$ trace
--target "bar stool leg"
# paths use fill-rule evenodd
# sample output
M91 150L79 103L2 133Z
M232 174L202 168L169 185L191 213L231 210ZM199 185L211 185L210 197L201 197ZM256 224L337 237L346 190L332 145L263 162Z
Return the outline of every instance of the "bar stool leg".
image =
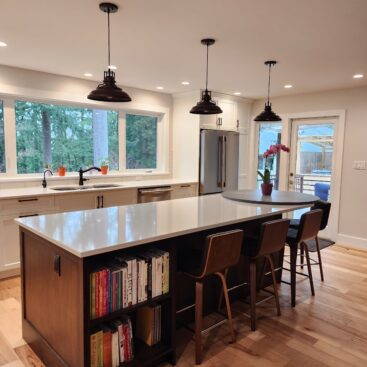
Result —
M318 255L318 259L319 267L320 271L321 281L324 281L324 277L323 270L322 262L320 249L318 237L315 237L316 246Z
M291 303L292 307L295 307L296 303L296 266L297 258L298 244L296 247L290 246L290 263L291 283Z
M312 296L316 295L315 294L313 281L312 272L311 264L309 254L308 247L306 243L303 243L305 250L307 264L309 276L310 285L311 289Z
M277 310L277 315L279 316L281 315L279 297L278 292L277 285L274 268L274 261L273 263L272 255L266 255L266 259L268 260L270 266L273 284L274 294Z
M250 313L251 317L251 330L254 331L256 330L256 297L257 293L256 280L256 260L250 260L250 301L251 309Z
M223 296L224 292L223 285L221 287L221 293L220 291L218 306L217 311L220 312L222 306L223 300ZM228 268L224 270L224 279L227 280L228 272Z
M300 248L300 261L301 267L300 267L303 271L304 265L303 267L304 263L304 255L305 257L304 251L304 247L301 243Z
M233 326L231 308L229 299L228 292L225 275L221 274L223 273L218 272L214 273L220 278L222 285L222 291L225 299L227 314L228 322L230 330L232 341L234 344L236 340L236 338ZM226 268L225 274L226 274L227 270Z
M196 364L201 364L202 358L202 323L203 301L203 283L198 281L196 282L195 309L195 337L196 359Z

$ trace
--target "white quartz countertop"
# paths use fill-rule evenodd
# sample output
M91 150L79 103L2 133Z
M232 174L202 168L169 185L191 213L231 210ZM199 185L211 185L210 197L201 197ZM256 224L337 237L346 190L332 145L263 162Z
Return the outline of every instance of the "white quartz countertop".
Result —
M194 183L198 183L189 180L177 179L157 179L153 180L146 180L124 181L106 181L102 184L107 184L118 185L117 187L103 188L90 188L86 190L61 191L53 190L51 186L44 188L41 185L41 180L39 186L20 188L0 189L0 199L6 199L37 196L50 195L80 194L84 192L112 190L118 190L132 188L145 188L159 186L174 185ZM62 184L61 181L58 185L54 185L54 187L58 187L77 186L77 183L73 185L67 184ZM103 183L100 181L93 183L97 185ZM92 184L85 184L86 188Z
M209 195L148 203L63 213L16 219L16 223L25 228L80 258L86 257L143 244L231 224L239 223L274 214L292 211L306 206L298 205L278 206L249 204L226 199L220 194Z

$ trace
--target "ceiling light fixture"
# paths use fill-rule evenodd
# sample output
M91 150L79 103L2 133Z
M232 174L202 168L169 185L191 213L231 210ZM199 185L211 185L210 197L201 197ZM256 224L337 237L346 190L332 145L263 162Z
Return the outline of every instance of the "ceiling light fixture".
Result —
M101 3L99 6L100 10L107 13L108 19L108 70L104 72L104 78L103 83L99 84L96 89L89 94L87 98L93 100L109 102L130 102L131 100L130 96L119 87L116 85L115 74L112 70L113 65L111 65L110 58L110 13L114 13L118 11L118 6L114 4L110 3Z
M362 74L356 74L352 77L355 79L359 79L364 77L364 75Z
M84 76L88 77L92 77L94 75L90 73L84 73Z
M110 65L109 64L108 69L113 70L117 70L117 67L114 65Z
M285 87L284 88L288 89L293 88L293 85L287 84L283 86Z
M183 85L188 85L191 83L187 81L184 81L180 83Z
M202 91L201 96L201 101L196 104L190 111L190 113L204 115L219 114L223 112L220 107L216 105L216 104L211 98L211 91L208 91L207 86L208 88L208 51L209 47L215 43L215 39L202 39L200 43L207 47L206 68L206 85L205 90Z
M5 47L8 45L4 42L0 41L0 47Z
M259 114L254 120L255 121L263 121L270 122L281 121L281 119L277 114L272 111L272 107L270 101L270 95L271 75L271 67L277 64L277 61L266 61L265 64L269 68L268 85L268 93L267 102L265 103L265 107L264 111Z
M161 90L165 89L164 88L163 86L157 86L156 89Z
M241 95L241 92L234 92L234 95Z

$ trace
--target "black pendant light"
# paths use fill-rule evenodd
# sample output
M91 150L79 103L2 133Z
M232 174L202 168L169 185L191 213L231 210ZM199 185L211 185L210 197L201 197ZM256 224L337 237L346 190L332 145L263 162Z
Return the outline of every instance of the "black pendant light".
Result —
M255 121L268 122L272 122L281 121L281 119L277 114L272 111L272 107L269 98L270 100L270 89L271 71L271 67L277 64L277 62L275 61L267 61L266 60L265 65L269 67L268 88L268 96L266 104L265 102L265 107L264 111L259 114L254 120Z
M110 13L114 13L118 11L118 6L114 4L110 3L101 3L99 6L100 10L108 14L108 70L104 72L104 78L103 83L99 84L96 89L89 94L87 98L93 100L109 102L130 102L131 100L130 96L119 87L116 85L115 74L111 69L110 56Z
M207 48L206 71L206 88L201 93L201 101L196 104L190 111L190 113L204 115L219 114L223 112L220 107L216 105L216 104L211 98L211 91L208 91L207 86L208 88L208 51L209 47L215 43L215 39L202 39L201 44L205 45Z

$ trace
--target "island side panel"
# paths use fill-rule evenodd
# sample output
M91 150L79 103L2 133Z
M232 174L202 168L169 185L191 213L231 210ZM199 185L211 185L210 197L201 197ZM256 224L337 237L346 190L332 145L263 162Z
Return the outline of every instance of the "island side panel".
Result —
M22 298L22 323L23 337L41 359L46 366L79 367L84 365L83 318L83 260L68 253L51 243L28 231L20 228L21 258Z

